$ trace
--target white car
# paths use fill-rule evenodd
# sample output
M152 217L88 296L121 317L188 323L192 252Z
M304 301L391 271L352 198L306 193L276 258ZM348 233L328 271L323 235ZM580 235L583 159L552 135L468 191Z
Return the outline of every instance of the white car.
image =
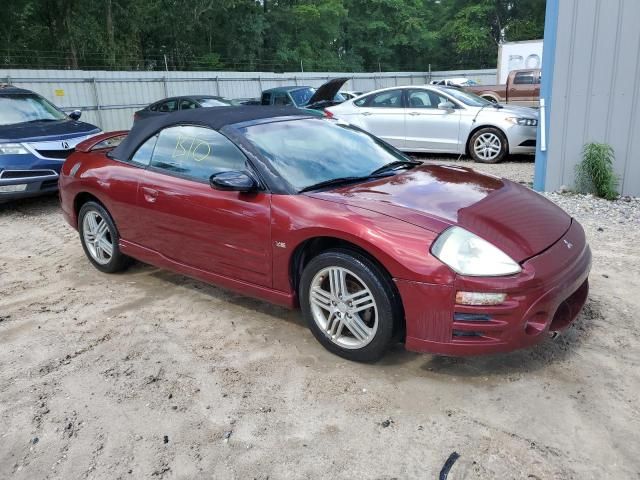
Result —
M446 79L436 80L429 82L433 85L448 86L461 87L459 88L470 86L477 86L478 83L468 78L464 77L457 77L453 78L448 78Z
M364 94L366 92L360 91L356 91L340 90L339 92L345 99L349 100L355 98Z
M538 111L527 107L505 106L490 102L473 94L451 87L425 85L385 88L325 109L326 116L343 120L371 133L403 151L463 154L469 154L475 161L485 163L498 163L508 154L529 154L535 152L538 117Z

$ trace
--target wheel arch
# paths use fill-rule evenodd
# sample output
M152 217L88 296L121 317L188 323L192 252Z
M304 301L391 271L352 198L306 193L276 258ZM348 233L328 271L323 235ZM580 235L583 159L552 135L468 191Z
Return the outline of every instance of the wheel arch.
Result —
M80 210L84 204L90 201L94 201L103 207L106 211L110 213L109 210L103 201L93 194L87 191L81 191L76 194L73 200L73 210L75 222L77 227L78 221L78 217Z
M507 150L507 154L510 153L510 147L509 140L507 134L504 129L494 124L483 124L473 128L469 133L465 145L465 155L470 156L470 143L472 138L475 133L482 129L487 128L492 128L497 130L501 132L505 139L506 143Z
M375 250L374 246L367 245L363 246L361 242L356 243L338 236L326 235L314 236L306 239L297 245L290 258L289 267L289 276L292 289L297 294L300 284L302 273L305 267L311 260L325 251L339 249L350 250L365 257L373 263L386 276L393 294L397 300L397 304L401 311L401 325L398 325L398 333L404 332L406 327L405 322L404 308L402 298L389 270L371 251Z

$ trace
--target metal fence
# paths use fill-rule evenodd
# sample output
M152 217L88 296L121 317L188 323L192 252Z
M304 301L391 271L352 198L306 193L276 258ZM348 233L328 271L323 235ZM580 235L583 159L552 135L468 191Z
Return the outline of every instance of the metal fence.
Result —
M342 89L357 91L367 91L386 87L424 84L437 79L451 77L467 77L481 84L495 83L496 70L443 71L437 72L386 72L376 73L312 72L276 73L236 72L183 72L171 71L165 72L54 70L0 70L0 81L35 91L66 111L77 109L83 110L83 120L97 125L105 131L130 128L135 111L162 98L180 95L218 95L230 98L254 98L259 96L262 90L285 85L308 85L317 87L331 78L342 77L351 78Z

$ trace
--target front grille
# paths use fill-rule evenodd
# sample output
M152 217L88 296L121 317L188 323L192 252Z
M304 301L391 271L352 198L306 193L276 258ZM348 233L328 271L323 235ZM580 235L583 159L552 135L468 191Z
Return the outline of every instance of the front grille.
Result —
M487 322L491 321L491 316L484 314L480 314L464 313L454 312L454 321L459 322Z
M452 330L452 336L455 337L482 337L482 332L470 331Z
M58 181L59 180L56 179L52 180L47 180L42 182L40 188L40 190L46 190L59 187L58 186Z
M61 159L65 159L73 153L76 150L73 148L65 150L36 150L41 156L49 158Z
M0 179L7 180L5 179L27 178L40 177L56 175L58 174L52 170L5 170L0 173Z

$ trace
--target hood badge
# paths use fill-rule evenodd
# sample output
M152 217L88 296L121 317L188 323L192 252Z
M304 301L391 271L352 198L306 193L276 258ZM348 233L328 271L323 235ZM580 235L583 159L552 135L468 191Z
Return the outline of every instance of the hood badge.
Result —
M69 149L69 143L66 141L62 141L61 144L63 149Z
M568 249L569 249L573 248L573 244L565 239L563 239L563 241Z

